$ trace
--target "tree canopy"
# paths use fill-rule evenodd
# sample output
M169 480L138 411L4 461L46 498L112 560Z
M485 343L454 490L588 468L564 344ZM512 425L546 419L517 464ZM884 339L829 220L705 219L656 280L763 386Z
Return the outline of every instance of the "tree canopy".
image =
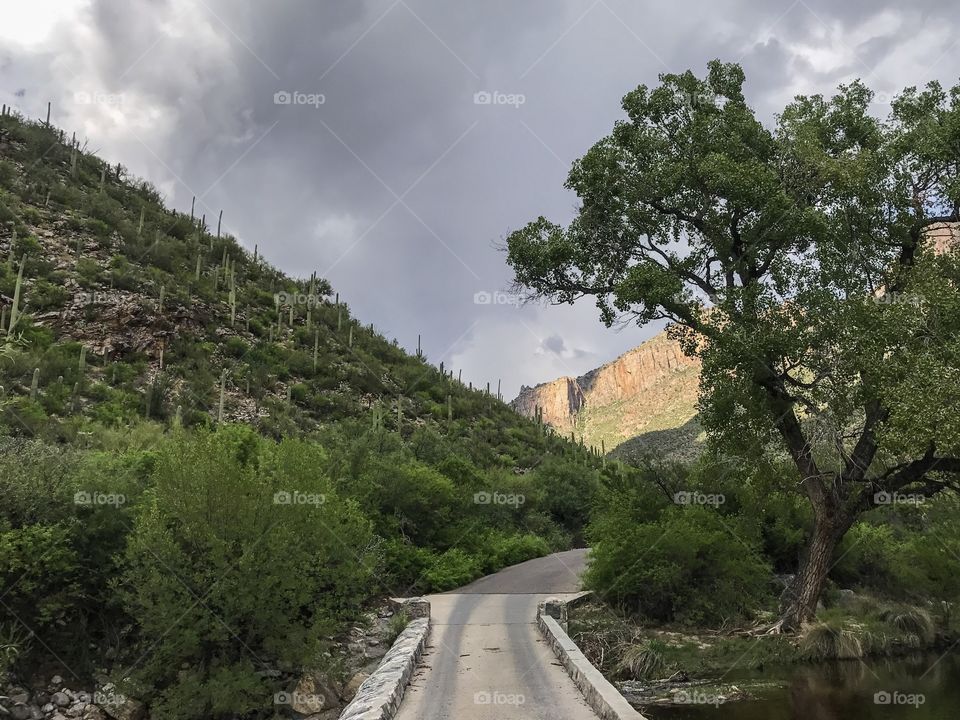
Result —
M874 93L859 81L841 86L833 97L797 96L768 128L745 101L743 70L737 65L712 61L704 79L690 73L662 75L656 89L642 85L622 98L626 117L572 166L566 185L580 197L579 212L566 228L540 217L508 237L508 258L520 286L558 303L594 296L603 322L667 320L688 353L703 359L700 408L703 422L717 446L752 456L787 452L797 469L799 487L810 499L816 519L810 550L783 609L789 626L811 616L832 550L857 515L875 505L877 493L908 491L926 495L951 486L960 469L960 253L955 246L938 253L926 239L931 229L960 220L960 84L948 91L936 82L899 93L881 118Z

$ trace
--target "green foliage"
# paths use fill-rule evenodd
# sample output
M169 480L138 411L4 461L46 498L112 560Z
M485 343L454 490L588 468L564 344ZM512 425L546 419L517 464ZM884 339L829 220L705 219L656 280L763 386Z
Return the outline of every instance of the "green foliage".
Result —
M217 432L178 437L162 449L125 553L122 597L142 636L157 643L138 671L138 680L150 688L151 716L162 718L228 717L268 705L271 690L255 671L275 667L296 667L311 659L319 640L356 612L376 568L370 553L370 526L353 502L337 494L318 470L326 465L326 454L315 445L289 439L278 444L261 439L248 429L225 428Z
M697 506L668 507L655 519L649 519L650 511L629 506L630 497L619 503L620 494L615 494L599 512L586 532L593 550L584 583L615 606L655 621L688 624L711 624L748 617L758 608L766 605L770 567L760 553L758 541L749 533L747 524L732 516L722 517L715 509Z
M727 455L774 464L790 458L792 482L783 489L809 501L812 518L830 528L848 527L868 508L877 490L931 493L955 486L960 470L960 419L956 361L960 340L960 252L935 253L924 234L940 222L957 221L960 198L960 85L946 90L937 82L905 90L893 101L887 118L876 117L873 92L859 81L840 86L834 96L798 96L765 127L744 96L745 73L739 65L711 61L703 78L689 72L662 75L658 87L639 86L622 98L623 118L570 169L566 184L580 199L577 215L565 228L540 217L507 237L507 259L519 284L554 303L592 296L607 327L624 318L642 324L665 318L686 352L701 359L700 418L712 446ZM784 609L784 618L792 627L811 617L816 597ZM798 573L804 587L822 588L822 567L803 565ZM795 543L778 528L768 526L784 553Z
M476 558L457 548L452 548L439 555L425 571L425 577L430 587L437 591L448 590L465 584L480 574L480 564Z

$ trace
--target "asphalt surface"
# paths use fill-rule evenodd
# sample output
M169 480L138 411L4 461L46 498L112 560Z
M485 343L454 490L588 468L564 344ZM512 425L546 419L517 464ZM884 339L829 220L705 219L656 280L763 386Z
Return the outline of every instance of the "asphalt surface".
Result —
M560 597L580 591L579 577L585 566L586 550L573 550L521 563L451 592L429 596L433 626L425 653L402 702L397 720L598 720L539 633L535 621L537 603L548 597Z

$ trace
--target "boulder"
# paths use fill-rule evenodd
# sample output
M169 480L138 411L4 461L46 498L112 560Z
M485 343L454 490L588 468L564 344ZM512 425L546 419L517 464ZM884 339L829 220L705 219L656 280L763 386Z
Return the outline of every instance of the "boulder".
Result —
M338 705L338 694L329 681L323 675L305 674L299 681L292 695L291 702L291 707L295 712L305 715L313 715L329 709Z

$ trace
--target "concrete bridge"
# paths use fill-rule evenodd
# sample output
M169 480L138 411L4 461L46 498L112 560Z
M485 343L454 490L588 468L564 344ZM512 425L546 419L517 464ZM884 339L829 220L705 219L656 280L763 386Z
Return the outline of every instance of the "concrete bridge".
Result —
M428 596L432 611L432 630L427 646L401 704L396 720L514 720L593 720L597 718L536 627L536 605L549 597L562 598L575 595L580 589L580 576L585 566L586 550L572 550L525 562L448 593Z

